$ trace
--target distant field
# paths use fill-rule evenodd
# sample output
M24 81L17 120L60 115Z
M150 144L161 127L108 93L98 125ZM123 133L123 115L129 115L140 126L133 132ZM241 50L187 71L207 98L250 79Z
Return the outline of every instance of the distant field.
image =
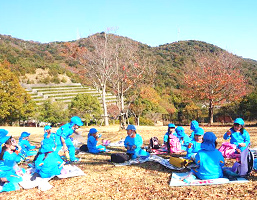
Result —
M116 167L109 162L111 153L124 151L124 148L108 148L114 151L112 152L97 155L87 154L77 155L81 158L81 162L76 165L82 169L86 174L86 176L60 180L56 178L49 182L54 186L50 191L42 192L37 189L24 190L22 189L18 191L0 194L0 199L78 199L173 199L256 199L257 193L257 174L253 172L249 183L245 184L233 184L206 186L169 187L172 170L168 169L157 163L148 162L136 165L120 167ZM145 146L149 144L149 139L156 135L162 143L163 137L167 130L167 126L141 126L137 128L139 133L143 138ZM9 135L13 135L17 139L22 131L26 131L31 133L30 139L31 143L39 144L42 139L43 132L43 128L19 127L0 127L5 128L9 131ZM111 126L109 127L95 127L103 135L101 139L108 139L114 142L126 137L126 130L119 131L119 126ZM223 141L222 136L229 127L203 127L205 131L211 131L215 133L218 138L219 147ZM245 127L251 137L252 147L257 146L257 127ZM80 129L86 144L88 130L92 127L84 127ZM190 134L189 126L184 126L186 133ZM230 166L235 161L229 161L226 163ZM53 131L57 130L53 127Z

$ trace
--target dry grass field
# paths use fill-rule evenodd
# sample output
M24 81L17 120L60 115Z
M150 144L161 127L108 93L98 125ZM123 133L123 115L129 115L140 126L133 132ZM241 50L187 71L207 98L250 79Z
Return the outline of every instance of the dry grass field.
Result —
M230 184L206 186L169 187L172 170L168 169L157 163L149 162L141 164L129 166L116 167L109 162L111 153L124 151L124 148L113 147L111 152L97 155L87 154L77 155L81 158L81 162L75 164L85 172L86 176L77 177L66 179L53 178L50 182L54 186L51 190L44 192L37 189L23 190L0 194L0 199L17 199L21 200L36 199L114 199L257 199L257 173L253 172L249 178L249 183L245 184ZM32 144L39 144L42 139L43 132L43 128L13 127L0 127L8 129L10 135L18 139L21 132L26 131L31 133L30 140ZM162 126L153 126L149 127L143 126L137 127L139 133L143 138L145 146L149 144L149 140L152 136L156 136L162 141L164 135L168 127ZM118 125L108 127L96 127L101 134L102 132L102 138L110 140L114 142L126 137L126 130L119 131ZM205 131L211 131L215 133L218 138L219 147L223 141L222 136L229 127L203 127ZM251 137L252 147L257 146L257 127L246 127ZM81 127L82 134L86 141L88 130L92 127ZM234 161L226 160L229 167ZM186 133L190 133L188 125L185 129Z

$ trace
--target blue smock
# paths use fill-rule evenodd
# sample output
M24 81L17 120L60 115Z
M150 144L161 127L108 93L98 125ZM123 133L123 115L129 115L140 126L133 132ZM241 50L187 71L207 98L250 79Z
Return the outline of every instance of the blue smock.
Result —
M57 138L56 140L57 135L55 133L51 133L49 138L47 137L48 135L46 132L44 135L44 139L41 143L41 147L43 144L42 144L44 140L51 140L53 144L56 144L54 145L56 149L57 145L57 141L56 143Z
M69 151L70 160L72 161L76 161L78 159L75 156L75 148L70 137L74 132L73 128L74 124L72 123L67 123L59 128L56 132L56 143L57 145L56 150L58 153L61 149L62 147L61 136L65 141L66 145Z
M202 143L197 142L194 140L192 140L189 144L187 150L186 149L187 153L186 158L191 159L191 157L194 161L194 157L199 150L201 150L201 145Z
M98 142L94 136L90 135L88 138L87 143L88 151L91 153L97 153L104 152L106 151L106 147L105 147L101 145L98 145L97 147L97 142Z
M191 171L199 178L203 180L206 179L211 179L222 178L223 176L222 167L224 166L225 162L221 152L220 152L216 149L213 151L208 151L203 149L203 150L198 151L198 152L195 157L195 163L200 167Z
M20 141L19 139L19 144L21 148L21 152L25 157L30 156L36 155L37 153L37 151L33 151L31 150L36 148L36 146L32 146L29 142L29 141L25 139L21 139Z
M44 153L39 154L39 155L35 162L36 172L43 178L49 178L53 176L60 175L61 171L63 167L64 162L61 158L56 151L54 152L50 152L46 154ZM46 155L46 157L44 156Z
M232 127L230 130L231 132L231 136L227 135L227 132L225 133L223 137L225 140L230 139L230 143L233 144L234 144L238 147L237 148L241 150L241 152L247 148L247 147L250 143L250 136L248 132L244 129L243 128L243 133L234 131L234 130ZM241 143L245 143L245 147L240 147L239 144Z
M5 192L17 190L19 189L19 187L18 183L22 181L22 177L16 174L15 167L17 165L16 160L18 156L15 152L11 153L7 151L6 150L3 156L3 161L1 162L0 169L0 178L6 178L8 182L6 182L3 186L2 190L0 192L2 192L7 191ZM24 170L23 171L24 173Z
M132 154L132 159L134 159L140 156L149 156L149 153L145 151L142 149L141 148L143 144L143 142L142 137L138 134L136 134L135 138L132 138L129 136L126 137L124 142L124 146L127 147L128 147L129 145L130 149L127 149L127 153ZM132 147L135 146L135 148Z

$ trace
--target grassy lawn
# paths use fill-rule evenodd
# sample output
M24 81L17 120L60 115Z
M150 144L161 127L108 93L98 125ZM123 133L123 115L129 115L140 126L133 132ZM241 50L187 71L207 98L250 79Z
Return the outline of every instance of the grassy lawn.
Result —
M67 199L256 199L257 193L257 184L256 179L257 175L254 171L249 178L249 183L239 184L229 184L206 186L169 187L172 170L168 169L157 163L151 162L128 166L116 167L109 162L111 153L118 152L125 152L124 148L111 147L112 152L97 155L87 154L77 155L81 158L81 162L75 164L85 172L86 176L63 179L54 178L49 183L54 186L51 190L44 192L37 189L24 190L22 189L18 191L0 194L0 199ZM22 131L26 131L31 133L30 140L32 144L39 144L43 136L43 128L13 127L0 127L5 128L9 131L9 135L13 135L17 139ZM143 137L144 143L147 147L150 137L157 136L162 143L163 137L167 130L166 126L153 126L149 127L143 126L139 126L137 131ZM119 131L119 126L111 126L109 127L95 127L103 135L101 139L108 139L114 142L126 137L126 130ZM218 147L223 141L223 135L230 127L203 127L205 131L211 131L215 133L218 138ZM257 146L257 127L245 127L251 137L252 147ZM88 130L92 127L82 127L81 131L86 143ZM234 160L226 160L228 166L232 166ZM186 133L190 135L189 126L184 126ZM57 129L53 129L53 133Z

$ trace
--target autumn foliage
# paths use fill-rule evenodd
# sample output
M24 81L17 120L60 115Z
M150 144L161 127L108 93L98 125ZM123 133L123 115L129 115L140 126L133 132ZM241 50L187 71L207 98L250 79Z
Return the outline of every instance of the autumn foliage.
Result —
M233 101L237 100L247 94L248 92L246 80L240 70L240 65L239 60L235 58L232 54L224 53L217 54L208 56L199 54L195 57L195 62L188 63L185 67L185 79L184 83L185 83L184 91L187 96L194 99L209 103L209 122L212 123L213 121L213 110L214 106Z

